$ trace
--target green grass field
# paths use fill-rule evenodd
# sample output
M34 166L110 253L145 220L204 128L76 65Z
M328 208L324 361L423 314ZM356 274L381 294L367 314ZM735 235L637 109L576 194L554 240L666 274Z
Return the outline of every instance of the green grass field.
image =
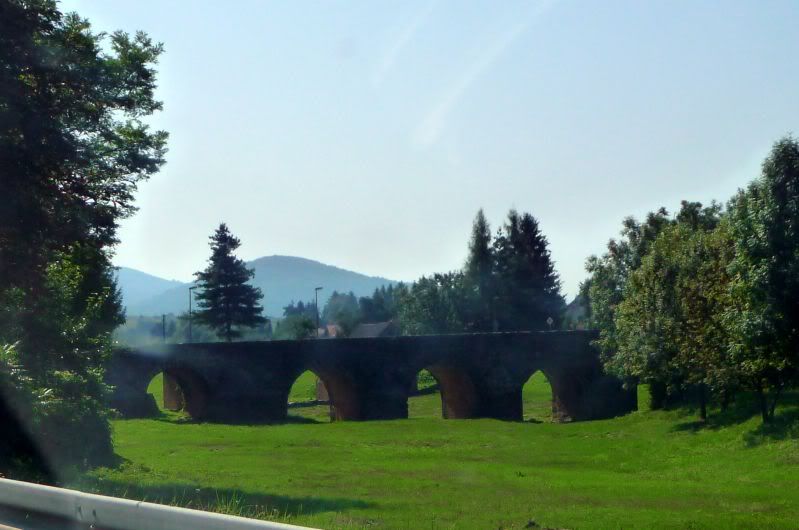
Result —
M537 375L524 389L526 422L519 423L484 420L441 420L439 395L433 392L410 399L408 420L329 423L327 406L290 407L294 421L269 426L231 426L188 422L180 413L165 413L160 419L115 421L115 443L121 462L116 468L99 469L72 485L87 490L326 528L528 528L534 524L559 528L794 528L799 527L799 400L791 395L791 404L782 408L778 426L763 430L752 407L741 406L725 415L715 414L707 426L699 426L690 410L636 412L617 419L566 424L549 423L549 389L545 379ZM303 376L293 390L291 400L309 399L314 377Z

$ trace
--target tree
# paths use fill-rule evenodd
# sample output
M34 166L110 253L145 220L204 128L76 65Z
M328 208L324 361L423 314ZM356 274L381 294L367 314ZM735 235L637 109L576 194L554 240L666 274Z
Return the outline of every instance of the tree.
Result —
M132 198L138 184L156 172L163 165L167 133L150 131L143 119L162 107L153 94L156 83L154 65L163 49L141 32L132 37L119 31L109 35L93 33L89 23L75 14L61 14L53 0L0 0L0 263L0 343L16 344L17 362L36 393L49 389L33 406L39 444L60 462L81 463L102 460L112 452L102 373L103 363L111 347L110 331L124 318L110 263L119 221L135 212Z
M729 337L723 325L722 315L729 303L730 278L727 269L731 259L729 235L724 226L713 231L683 221L662 230L638 268L632 272L627 282L624 299L618 305L615 316L617 352L606 360L606 368L612 373L641 382L665 386L668 395L695 389L700 407L700 419L706 420L708 393L724 397L736 383L736 371L728 356Z
M620 347L617 325L617 310L626 299L639 296L638 291L628 294L627 289L632 285L630 279L634 272L639 269L660 235L675 224L685 225L694 230L711 230L719 223L721 206L714 202L706 207L698 202L682 201L680 210L673 219L664 207L648 214L642 223L632 217L624 218L620 239L608 241L607 252L602 257L590 256L585 264L590 277L580 286L580 294L587 299L590 326L600 330L600 337L597 342L607 368L621 377L631 377L634 383L638 381L636 374L643 368L625 364L631 360L623 357L616 358ZM685 385L665 378L654 377L654 367L650 366L646 379L649 383L653 408L661 408L669 398L669 392L677 392ZM634 311L635 304L643 304L644 300L633 300L627 303L626 311ZM662 350L656 357L663 358L665 354ZM635 287L639 290L643 287L636 282Z
M740 191L730 204L730 225L736 253L730 270L734 278L732 288L732 303L726 314L728 328L733 338L732 351L735 361L742 369L744 383L759 395L762 420L767 422L772 420L777 402L787 384L796 382L799 371L799 241L799 144L793 137L786 137L775 143L769 156L763 163L761 176L744 191Z
M466 283L470 293L471 304L469 317L474 331L491 331L494 326L494 256L491 245L491 231L482 209L480 209L477 214L473 223L471 238L469 244L469 253L464 271Z
M466 305L466 290L462 271L443 274L436 274L430 277L422 277L408 288L401 291L398 303L398 321L403 334L412 335L435 334L461 332L465 330L466 324L464 312Z
M530 214L519 215L515 210L510 210L506 224L498 232L493 245L497 286L496 293L497 300L495 310L501 329L506 330L540 330L551 329L548 321L551 317L554 326L558 325L565 307L565 303L560 293L560 280L552 262L547 239L540 230L537 220Z
M132 37L120 31L110 35L109 53L102 50L105 35L92 33L89 22L75 14L62 15L52 0L0 1L0 92L2 99L0 126L0 195L4 202L0 214L0 287L38 285L54 251L67 251L77 242L95 249L106 249L116 243L117 221L134 213L133 196L138 183L156 172L164 162L166 132L151 132L141 118L161 109L161 103L154 99L155 72L151 67L164 49L141 32Z
M299 340L308 338L314 336L317 330L315 321L307 316L297 314L283 318L278 323L275 332L275 339Z
M400 293L406 291L406 285L400 283L395 286L394 285L382 286L376 289L371 297L361 297L358 301L362 320L365 322L383 322L391 320L397 317L398 308L397 303Z
M195 273L199 289L197 296L199 310L194 314L197 321L208 326L229 342L241 334L239 327L252 327L265 322L265 318L261 316L263 309L257 302L264 297L260 290L248 284L254 273L253 269L248 269L242 260L232 254L240 245L240 241L231 234L225 223L221 223L209 240L212 251L208 267L203 271Z
M283 317L302 316L310 319L316 322L317 313L315 303L312 301L306 303L301 301L295 303L293 300L288 306L284 306Z
M322 312L322 319L325 323L338 325L344 336L348 336L361 319L360 309L358 301L353 292L346 293L340 293L334 291L327 302Z

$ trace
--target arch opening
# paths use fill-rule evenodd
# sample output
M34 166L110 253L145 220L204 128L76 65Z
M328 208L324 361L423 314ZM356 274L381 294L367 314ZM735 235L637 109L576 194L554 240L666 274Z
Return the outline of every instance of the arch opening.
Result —
M297 377L290 388L288 396L288 414L290 419L301 419L319 421L331 421L333 416L329 393L325 384L314 372L307 370Z
M208 403L207 393L205 385L201 378L189 370L178 368L167 368L155 374L149 381L145 391L152 396L160 412L182 416L187 416L193 419L202 419L205 415Z
M163 371L157 373L150 381L147 387L147 393L152 396L159 410L163 412L166 411L176 412L181 411L185 408L185 400L182 390L175 380Z
M329 421L359 419L360 409L355 389L352 383L342 374L305 370L296 377L287 392L288 414L290 418L318 421Z
M522 388L522 418L523 422L537 423L550 422L555 421L555 410L554 391L549 378L543 371L537 370L528 378Z
M439 381L435 377L428 369L421 369L412 380L411 386L409 390L408 405L408 418L438 418L442 417L442 405Z
M459 368L443 365L431 365L420 370L415 377L416 389L409 392L408 417L441 417L445 419L458 419L474 417L477 400L475 387L468 373Z

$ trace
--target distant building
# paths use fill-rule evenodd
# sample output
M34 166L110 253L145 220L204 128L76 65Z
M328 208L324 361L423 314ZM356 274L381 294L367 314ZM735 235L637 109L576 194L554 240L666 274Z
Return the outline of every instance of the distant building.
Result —
M385 321L387 322L371 323L362 323L357 325L349 336L352 338L367 338L388 337L399 336L399 327L392 321Z
M316 338L334 338L342 336L342 329L338 325L334 324L328 324L323 327L317 328Z

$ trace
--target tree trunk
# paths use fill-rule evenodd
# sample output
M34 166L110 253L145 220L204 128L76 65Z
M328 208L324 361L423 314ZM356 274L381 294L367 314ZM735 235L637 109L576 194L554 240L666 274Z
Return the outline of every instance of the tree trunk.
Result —
M770 419L769 417L767 401L762 385L758 385L757 392L761 413L763 423L768 423Z
M659 382L653 382L649 384L650 398L650 409L655 410L664 409L666 405L667 395L666 385Z
M699 387L700 412L700 422L706 422L707 418L707 403L706 388L704 384L700 384Z
M721 406L721 410L723 411L727 411L729 407L729 405L731 401L731 396L732 392L730 390L726 389L722 392Z
M773 399L769 408L769 419L772 420L774 419L775 409L784 385L780 385L776 390L774 394L775 394Z

